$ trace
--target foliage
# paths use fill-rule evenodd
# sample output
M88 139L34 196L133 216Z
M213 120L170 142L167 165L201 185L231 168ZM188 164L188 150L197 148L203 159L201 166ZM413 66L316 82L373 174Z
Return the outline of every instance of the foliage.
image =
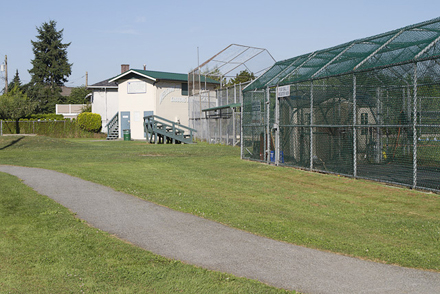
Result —
M2 134L31 134L42 135L55 138L89 138L102 139L106 137L106 134L100 133L92 133L84 130L79 127L77 120L42 120L32 120L22 119L17 122L6 121L2 121Z
M63 115L59 114L51 113L47 113L49 114L33 114L28 118L31 120L63 120L65 119Z
M87 103L81 110L81 112L92 112L92 105L91 103Z
M212 79L216 81L221 81L223 87L228 87L233 85L236 84L244 83L255 79L255 75L247 70L244 70L239 73L237 73L235 78L231 78L228 82L224 76L223 75L218 67L215 67L213 70L207 69L203 71L202 75Z
M200 74L203 76L205 76L215 81L217 81L224 85L226 84L226 79L223 75L218 67L216 67L212 70L211 70L208 68L207 68Z
M240 74L236 74L236 77L231 79L230 80L227 84L226 86L231 86L235 84L238 84L247 82L251 81L255 79L255 75L252 73L246 70L244 70L239 73Z
M82 87L77 87L73 88L71 93L67 98L65 102L67 104L86 104L91 101L88 95L92 92L85 87L86 86L80 86Z
M77 119L80 127L84 130L95 133L99 132L102 126L102 123L101 116L98 114L87 112L82 112L82 113L78 115Z
M272 166L241 160L239 148L201 143L190 145L156 145L137 142L117 141L111 143L85 140L56 140L39 137L26 137L13 145L13 138L0 138L1 164L21 165L53 169L113 188L182 212L190 213L263 236L295 244L388 263L440 271L440 214L440 195L417 192L413 190L390 187L377 183Z
M31 62L33 67L29 72L31 75L31 80L27 94L35 101L39 102L39 112L47 113L55 110L55 104L64 102L61 93L61 86L67 81L67 77L71 75L71 68L72 64L68 63L67 52L67 48L71 43L62 43L63 37L63 29L56 31L56 22L52 20L48 23L44 23L37 29L38 33L37 37L37 41L31 41L33 48L34 58Z
M18 135L20 131L19 119L24 118L32 114L36 107L36 103L29 101L28 96L20 90L18 85L16 85L11 91L4 95L0 96L0 118L5 119L10 119L15 121L15 130Z
M13 89L6 94L0 96L0 118L5 119L11 119L17 122L20 118L24 118L32 114L35 109L36 104L30 101L29 100L26 94L24 94L19 88L17 84Z
M14 89L15 86L17 86L19 90L22 90L21 87L22 86L18 71L17 69L16 72L16 73L12 81L8 83L8 89ZM5 87L2 92L3 93L5 93Z

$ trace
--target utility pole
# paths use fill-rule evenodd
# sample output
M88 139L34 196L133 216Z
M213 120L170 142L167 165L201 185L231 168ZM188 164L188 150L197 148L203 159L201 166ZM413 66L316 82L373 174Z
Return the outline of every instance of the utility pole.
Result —
M7 55L5 55L5 94L9 93L8 92L8 72L7 67L8 69L7 64Z
M86 72L85 79L86 77L85 84L86 89L88 86L88 73L86 70Z

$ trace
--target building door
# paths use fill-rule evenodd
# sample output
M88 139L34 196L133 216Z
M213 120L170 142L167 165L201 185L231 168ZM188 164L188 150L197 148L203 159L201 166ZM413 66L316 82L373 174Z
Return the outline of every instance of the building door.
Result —
M124 130L130 129L130 112L128 111L124 112L121 112L121 130L120 134L122 135Z

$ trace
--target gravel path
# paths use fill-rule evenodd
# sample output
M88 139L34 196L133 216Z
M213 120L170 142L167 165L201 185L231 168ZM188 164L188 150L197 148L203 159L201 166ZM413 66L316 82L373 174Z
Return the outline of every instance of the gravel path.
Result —
M284 243L257 236L188 214L179 212L147 202L136 197L115 191L110 188L50 170L0 165L0 172L5 172L16 176L39 193L48 196L77 214L77 216L95 227L106 231L156 254L175 259L216 271L227 272L235 275L258 280L276 287L295 290L305 293L424 293L440 293L440 273L417 270L370 262Z

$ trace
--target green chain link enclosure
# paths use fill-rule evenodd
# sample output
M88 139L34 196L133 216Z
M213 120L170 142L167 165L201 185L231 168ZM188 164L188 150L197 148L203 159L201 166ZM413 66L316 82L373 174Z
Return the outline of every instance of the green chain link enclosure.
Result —
M310 170L376 180L429 190L440 191L440 18L372 37L359 40L275 63L268 71L243 90L243 135L242 154L243 158L296 167ZM288 86L288 94L280 98L277 91L280 86Z

